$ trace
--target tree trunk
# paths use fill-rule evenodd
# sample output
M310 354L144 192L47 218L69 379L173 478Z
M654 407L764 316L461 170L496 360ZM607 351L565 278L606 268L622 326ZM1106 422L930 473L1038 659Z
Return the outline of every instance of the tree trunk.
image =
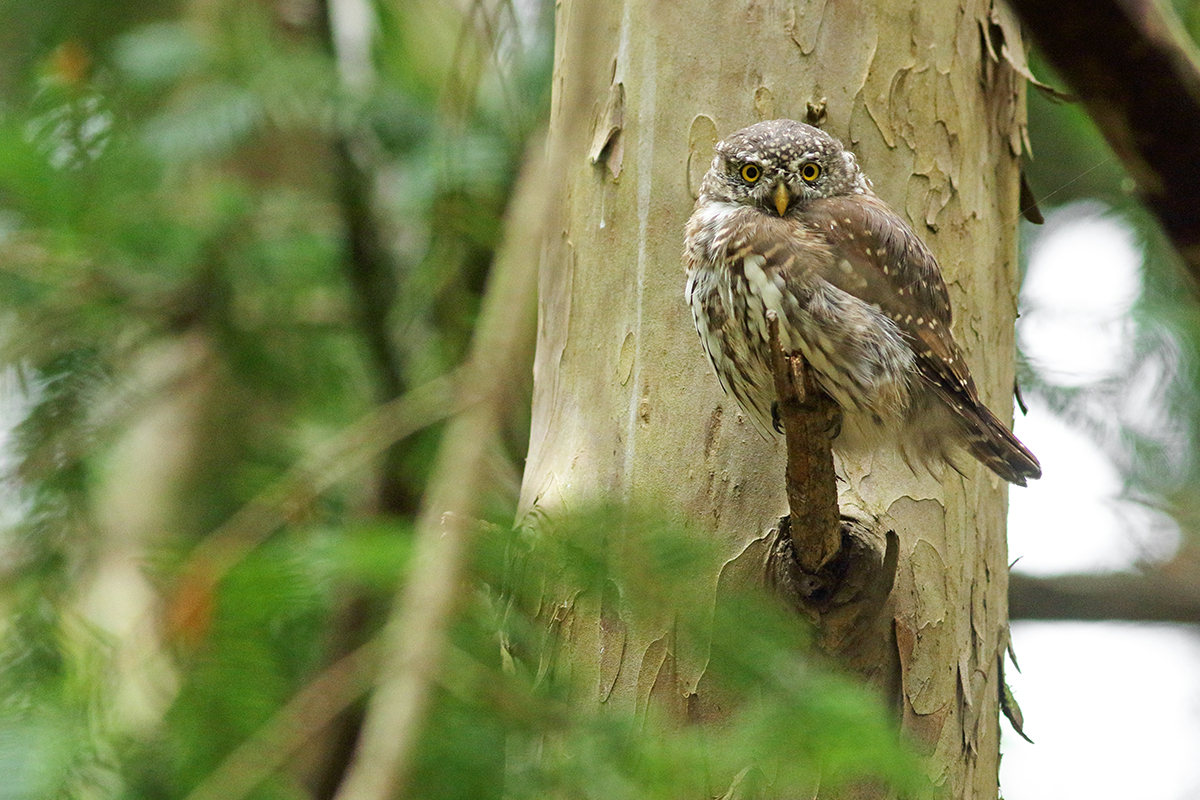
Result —
M574 507L593 500L647 501L718 541L725 557L704 579L716 594L718 580L759 580L771 530L785 511L783 441L761 439L711 374L683 298L682 231L716 140L747 124L777 117L814 121L854 149L880 196L907 217L940 259L955 311L954 329L987 404L1006 416L1013 384L1013 331L1017 286L1018 158L1025 133L1020 34L988 0L878 0L874 2L686 2L563 0L559 6L550 151L562 153L564 202L542 266L531 444L522 492L522 513ZM974 462L936 477L914 475L895 454L880 452L862 462L839 462L841 510L898 533L899 565L883 624L867 620L824 641L835 652L858 637L851 663L891 695L906 730L926 749L929 776L956 798L996 798L1002 661L1007 640L1006 486ZM681 713L697 690L703 708L703 659L671 648L671 619L622 619L620 625L598 624L602 609L576 604L562 629L574 673L598 693L578 700ZM570 124L565 109L578 102L593 109L591 129Z

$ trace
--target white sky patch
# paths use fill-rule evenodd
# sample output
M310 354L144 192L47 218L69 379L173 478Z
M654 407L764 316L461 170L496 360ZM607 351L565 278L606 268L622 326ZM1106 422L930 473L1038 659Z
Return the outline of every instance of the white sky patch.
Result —
M1097 430L1090 432L1065 421L1031 396L1029 416L1017 415L1014 433L1041 459L1044 477L1010 493L1009 543L1016 570L1031 574L1128 570L1143 562L1167 559L1179 544L1179 528L1167 515L1123 497L1123 473L1099 441L1118 447L1125 426L1164 445L1163 455L1171 462L1183 462L1187 437L1170 418L1163 392L1177 370L1178 351L1164 338L1158 347L1138 355L1139 328L1131 312L1141 293L1143 255L1137 234L1125 220L1096 202L1082 202L1054 211L1034 240L1021 296L1020 343L1034 370L1047 382L1069 387L1090 387L1107 379L1118 379L1106 387L1087 388L1080 409Z
M539 34L538 27L543 15L542 12L543 0L512 0L511 7L515 14L522 41L526 49L533 47Z
M1023 673L1010 668L1006 675L1025 716L1025 731L1037 744L1027 744L1002 723L1001 795L1016 800L1187 800L1200 796L1200 669L1200 634L1185 626L1156 626L1122 623L1022 623L1013 624L1013 640Z
M1141 291L1142 248L1132 227L1097 203L1080 203L1054 212L1033 243L1017 332L1032 366L1045 381L1066 387L1087 387L1094 392L1079 411L1104 433L1091 433L1068 423L1031 397L1029 416L1017 415L1014 432L1042 461L1044 478L1010 491L1009 552L1016 571L1037 575L1127 570L1147 561L1166 560L1179 545L1179 526L1164 513L1122 497L1122 471L1096 439L1119 444L1122 430L1131 430L1165 445L1161 455L1172 465L1185 463L1189 437L1164 400L1165 388L1179 369L1179 351L1165 331L1157 346L1145 347L1152 328L1140 329L1130 313ZM1016 800L1190 800L1200 795L1200 633L1188 627L1127 623L1015 622L1012 637L1024 674L1010 668L1007 676L1025 715L1025 730L1037 744L1023 742L1002 723L1001 795ZM1110 386L1094 386L1116 377Z
M1024 488L1010 489L1008 528L1010 562L1019 558L1013 570L1036 575L1127 570L1142 561L1166 559L1178 545L1179 530L1167 516L1120 496L1124 485L1119 471L1105 452L1085 433L1071 426L1035 401L1031 402L1029 416L1017 415L1014 433L1038 456L1043 468L1043 477Z
M371 48L376 22L374 10L368 0L335 0L329 5L330 19L337 56L337 67L344 83L353 90L362 91L369 89L374 79Z
M13 440L16 427L26 420L33 406L41 387L21 381L16 367L8 366L0 370L0 562L8 558L3 549L10 544L10 532L27 517L32 504L24 494L23 487L17 475L20 459Z
M1114 376L1132 356L1135 328L1129 314L1141 291L1142 252L1136 234L1128 223L1093 203L1082 203L1059 210L1048 217L1046 227L1034 241L1022 293L1022 311L1018 326L1021 347L1035 369L1048 381L1065 386L1080 386Z

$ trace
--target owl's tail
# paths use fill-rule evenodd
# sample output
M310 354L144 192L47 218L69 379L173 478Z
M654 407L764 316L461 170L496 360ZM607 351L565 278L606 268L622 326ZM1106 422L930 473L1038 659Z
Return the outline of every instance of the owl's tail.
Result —
M1038 460L989 409L979 403L976 409L978 414L964 433L964 444L969 453L1004 480L1016 485L1025 486L1028 479L1040 479L1042 472Z

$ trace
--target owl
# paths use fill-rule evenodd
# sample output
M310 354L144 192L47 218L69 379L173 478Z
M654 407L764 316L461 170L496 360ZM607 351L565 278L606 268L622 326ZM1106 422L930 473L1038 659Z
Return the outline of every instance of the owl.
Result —
M733 395L754 425L767 437L772 429L775 397L767 312L775 312L783 351L802 354L823 391L835 401L843 415L842 431L834 445L839 450L896 445L910 466L950 463L963 449L1007 482L1020 485L1042 473L1037 459L982 402L952 330L952 314L947 290L934 255L904 220L875 194L851 152L832 136L807 124L783 119L746 126L719 143L686 229L684 258L687 266L686 294L703 346L724 390Z

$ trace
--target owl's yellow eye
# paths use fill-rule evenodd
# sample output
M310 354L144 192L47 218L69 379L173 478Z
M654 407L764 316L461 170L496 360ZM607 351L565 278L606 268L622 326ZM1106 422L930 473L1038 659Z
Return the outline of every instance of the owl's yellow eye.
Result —
M814 182L821 175L821 169L819 165L815 163L810 162L805 164L801 167L800 174L803 180L810 183Z
M742 179L751 184L755 183L761 178L762 170L757 164L746 164L741 167L740 172Z

